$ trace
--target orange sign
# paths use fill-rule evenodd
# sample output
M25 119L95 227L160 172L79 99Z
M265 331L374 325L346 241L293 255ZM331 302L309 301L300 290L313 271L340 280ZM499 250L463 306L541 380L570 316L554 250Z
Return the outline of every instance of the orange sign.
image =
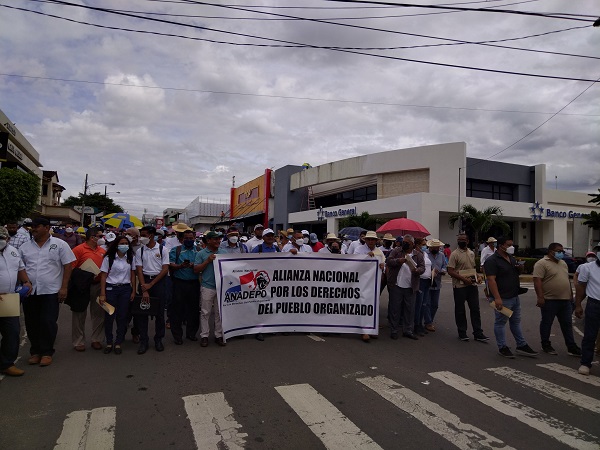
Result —
M236 218L246 216L250 214L261 213L265 212L267 207L267 200L265 180L265 175L263 175L237 188L232 188L231 199L231 206L232 218Z

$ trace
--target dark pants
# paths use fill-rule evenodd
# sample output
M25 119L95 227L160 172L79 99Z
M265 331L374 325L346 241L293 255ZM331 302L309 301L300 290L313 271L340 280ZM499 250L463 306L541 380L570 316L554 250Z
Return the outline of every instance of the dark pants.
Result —
M550 338L551 330L555 317L557 318L566 344L569 349L576 345L573 334L572 321L572 304L570 300L545 300L544 305L540 308L541 312L540 332L541 342L542 346L551 344Z
M429 289L428 295L429 297L429 306L428 310L425 310L424 319L425 324L428 325L433 323L439 306L439 302L440 294L441 293L440 289Z
M132 288L130 284L119 286L111 286L107 284L106 293L106 301L116 309L113 315L105 314L105 319L104 324L106 341L107 345L113 345L113 322L116 321L117 327L115 345L120 345L124 341L128 323L127 319L130 306L130 301Z
M25 322L28 338L31 344L30 351L30 355L51 356L55 353L54 344L56 339L58 328L57 322L59 314L59 308L58 293L53 294L35 295L31 295L23 300L23 309L25 317Z
M582 351L581 364L591 368L594 353L595 342L600 328L600 300L592 299L588 297L585 313L584 336L582 342L581 349Z
M0 334L2 338L0 346L0 370L4 370L14 365L14 363L18 356L19 349L20 327L19 317L0 317Z
M455 306L455 320L459 336L460 337L467 336L467 323L465 302L469 305L471 323L473 330L473 335L476 336L483 334L481 324L478 289L477 286L465 286L467 287L453 289L453 294Z
M171 303L168 307L168 316L170 320L172 336L176 339L183 339L183 333L182 322L186 321L186 337L195 337L199 330L200 326L200 284L198 280L183 280L173 277L173 298Z
M415 302L415 307L414 328L416 332L424 332L424 325L423 323L424 319L426 309L429 316L429 289L431 285L431 278L425 279L420 279L419 291L416 293Z
M149 291L150 297L156 297L159 301L159 305L157 314L155 317L155 331L154 340L156 342L164 338L165 334L165 321L164 317L165 301L164 293L165 291L165 283L163 278L152 287ZM148 344L149 339L148 328L149 315L134 315L134 324L140 332L140 343ZM144 275L145 280L144 283L148 283L152 281L150 278ZM141 285L139 292L141 296Z
M415 294L411 288L401 288L395 284L394 285L388 284L389 299L388 312L388 318L392 334L397 333L401 330L404 333L413 333L414 319Z
M167 312L167 317L170 322L169 308L173 299L174 283L174 279L172 275L168 275L163 278L165 285L165 292L164 296L165 300L165 308Z

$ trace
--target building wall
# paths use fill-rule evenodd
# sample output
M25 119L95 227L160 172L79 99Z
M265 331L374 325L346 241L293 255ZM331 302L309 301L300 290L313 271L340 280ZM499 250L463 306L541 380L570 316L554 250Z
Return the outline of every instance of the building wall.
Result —
M429 192L429 168L425 169L415 170L379 174L377 181L377 198L380 199L402 195L423 192Z
M274 196L274 204L270 211L273 211L272 222L275 231L289 228L290 224L288 220L288 213L292 211L300 211L302 207L302 202L303 198L306 194L306 188L298 188L291 191L290 184L291 177L295 174L304 170L303 166L296 166L288 165L274 171L274 180L272 184Z

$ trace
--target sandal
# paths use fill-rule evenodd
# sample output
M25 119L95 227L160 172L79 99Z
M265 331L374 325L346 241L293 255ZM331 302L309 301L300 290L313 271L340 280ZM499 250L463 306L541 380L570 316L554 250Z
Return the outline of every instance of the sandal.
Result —
M110 354L108 353L112 352L113 348L112 343L111 345L107 345L104 349L104 354Z
M121 346L119 345L115 345L114 352L116 355L120 355L122 352Z

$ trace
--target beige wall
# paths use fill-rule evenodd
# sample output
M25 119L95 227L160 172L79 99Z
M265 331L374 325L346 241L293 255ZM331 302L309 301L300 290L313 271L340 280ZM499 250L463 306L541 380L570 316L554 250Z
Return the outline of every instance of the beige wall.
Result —
M429 192L429 169L416 170L379 174L377 182L377 198L380 199L402 195L424 192Z

